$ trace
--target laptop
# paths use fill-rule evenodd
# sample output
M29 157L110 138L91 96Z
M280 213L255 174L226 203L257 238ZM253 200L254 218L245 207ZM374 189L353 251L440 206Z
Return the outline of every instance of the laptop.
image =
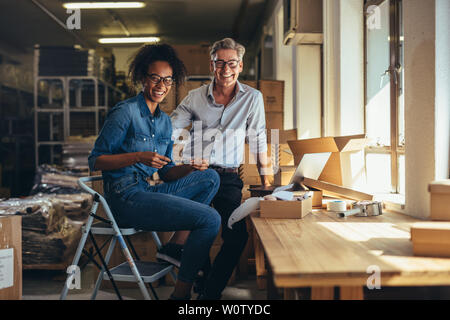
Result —
M307 177L316 180L318 179L331 155L331 152L326 152L324 153L315 153L305 154L296 169L296 170L291 178L290 183L286 186L272 186L268 187L260 186L250 186L249 191L259 192L262 195L272 194L270 193L274 192L290 190L295 185L300 185L304 177Z

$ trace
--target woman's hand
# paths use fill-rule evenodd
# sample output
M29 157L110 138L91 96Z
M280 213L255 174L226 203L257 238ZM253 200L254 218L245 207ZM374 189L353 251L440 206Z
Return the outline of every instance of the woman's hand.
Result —
M171 160L171 159L161 155L155 152L145 151L143 152L138 152L138 162L150 167L154 168L159 169L163 167L168 164Z
M205 159L201 159L203 160L191 160L191 165L194 169L198 170L203 171L207 169L208 169L209 165L209 161Z

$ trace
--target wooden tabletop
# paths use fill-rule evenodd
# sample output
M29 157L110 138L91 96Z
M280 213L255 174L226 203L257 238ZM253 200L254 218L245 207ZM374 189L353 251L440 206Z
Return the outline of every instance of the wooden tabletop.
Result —
M413 256L412 244L410 240L410 228L413 223L420 221L405 215L389 212L373 217L354 217L338 218L335 214L324 211L316 211L301 219L272 219L260 218L256 215L251 218L271 267L275 286L282 288L292 288L312 286L365 286L368 278L373 272L373 268L367 272L369 267L374 266L379 268L381 277L381 286L450 285L450 258L430 258Z

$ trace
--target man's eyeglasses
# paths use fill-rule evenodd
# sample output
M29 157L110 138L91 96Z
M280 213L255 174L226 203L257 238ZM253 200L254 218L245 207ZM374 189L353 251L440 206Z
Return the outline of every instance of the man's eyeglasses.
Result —
M227 61L221 60L214 60L214 64L216 68L221 68L219 69L225 68L225 65L227 65L232 69L236 68L239 64L240 61L238 60L233 60L235 59Z
M156 74L147 74L147 75L152 83L156 84L156 85L163 81L164 85L168 87L173 85L174 80L175 79L170 76L166 77L162 77Z

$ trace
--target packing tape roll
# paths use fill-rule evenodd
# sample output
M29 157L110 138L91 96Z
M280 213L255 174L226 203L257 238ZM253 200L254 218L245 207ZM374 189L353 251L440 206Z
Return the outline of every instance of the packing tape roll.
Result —
M331 201L327 203L327 209L328 211L332 211L339 212L346 211L346 202L344 201Z

